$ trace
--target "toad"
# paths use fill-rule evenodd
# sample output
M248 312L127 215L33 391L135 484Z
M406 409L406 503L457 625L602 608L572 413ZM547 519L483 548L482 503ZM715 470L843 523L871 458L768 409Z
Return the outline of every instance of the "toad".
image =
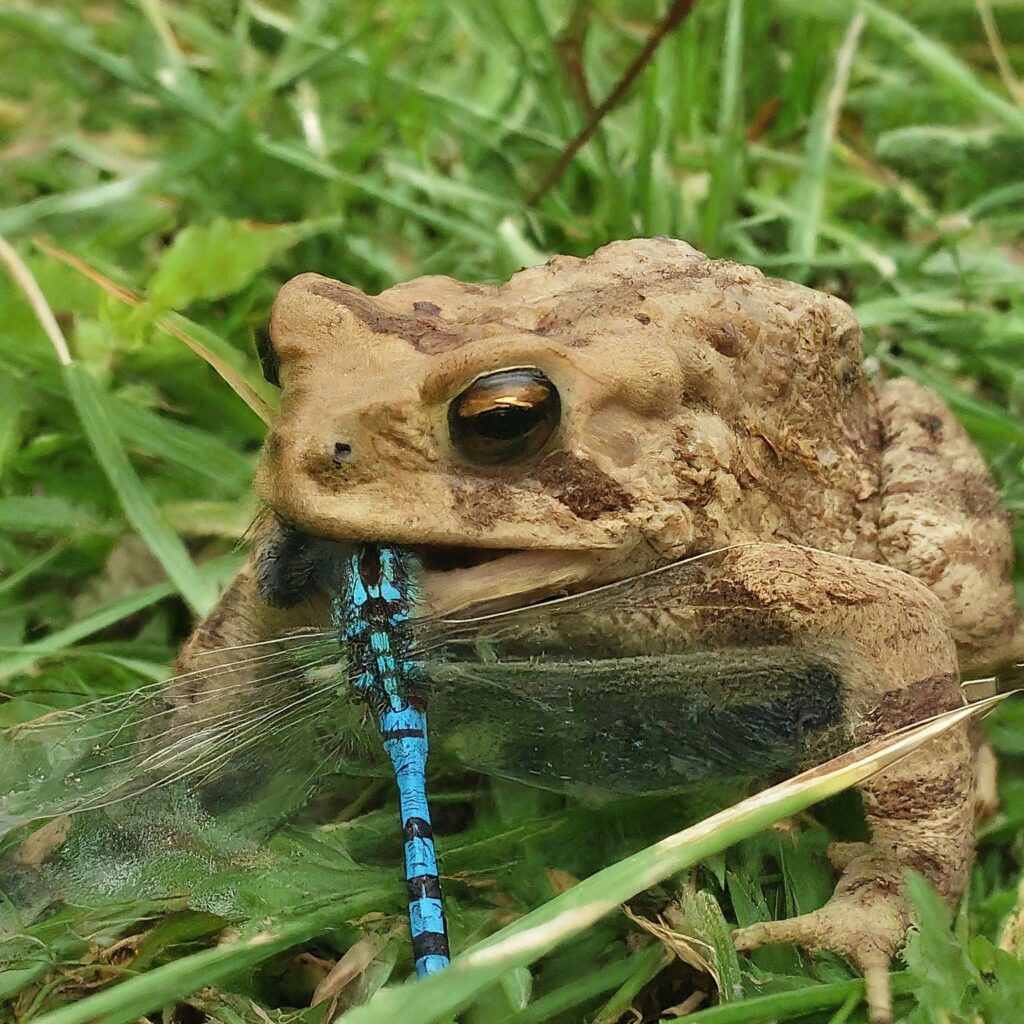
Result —
M425 276L371 296L331 278L306 273L285 284L274 305L264 373L282 388L281 407L258 464L257 492L271 511L250 561L183 651L183 671L203 652L261 640L327 619L314 594L322 552L315 542L387 541L411 547L423 561L422 602L427 610L500 609L587 590L721 548L714 573L688 583L677 612L632 623L631 643L662 649L677 628L712 645L749 637L839 653L840 669L806 677L835 707L819 721L852 744L961 704L959 679L988 669L1008 652L1019 618L1010 582L1010 526L982 457L939 397L907 378L872 383L862 369L861 329L843 301L735 263L709 259L683 242L657 238L612 243L586 259L560 256L493 286ZM972 854L975 756L964 730L947 735L862 788L871 841L832 847L839 882L832 900L815 913L740 929L734 939L741 950L776 941L835 951L867 972L875 1021L889 1018L882 977L910 925L901 883L905 869L919 870L950 903L964 893ZM802 764L825 759L810 730Z

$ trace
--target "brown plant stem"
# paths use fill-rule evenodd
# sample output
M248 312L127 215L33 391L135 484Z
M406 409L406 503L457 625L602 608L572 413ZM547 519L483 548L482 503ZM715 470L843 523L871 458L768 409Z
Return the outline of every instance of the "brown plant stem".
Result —
M642 48L604 100L592 111L586 124L568 144L532 194L526 200L526 206L534 206L544 194L558 182L578 152L593 136L604 117L622 101L640 74L653 58L657 50L665 39L682 24L696 6L697 0L673 0L666 14L653 30Z

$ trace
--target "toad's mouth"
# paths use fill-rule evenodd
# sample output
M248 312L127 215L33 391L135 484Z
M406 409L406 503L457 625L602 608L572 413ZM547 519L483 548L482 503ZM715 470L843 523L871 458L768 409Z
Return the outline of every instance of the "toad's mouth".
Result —
M473 568L509 556L523 553L522 549L502 548L487 548L452 545L413 545L408 548L414 554L424 572L439 572L444 573Z
M435 545L410 545L410 549L419 561L422 568L420 601L424 612L429 614L480 613L497 611L583 590L618 577L613 567L628 553L623 549L506 549Z

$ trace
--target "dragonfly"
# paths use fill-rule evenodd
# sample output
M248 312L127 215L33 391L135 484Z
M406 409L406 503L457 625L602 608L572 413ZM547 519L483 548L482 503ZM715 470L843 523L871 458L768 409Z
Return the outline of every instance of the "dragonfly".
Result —
M444 969L451 960L426 789L426 766L428 751L426 701L417 683L420 668L408 652L408 635L400 628L409 620L415 599L415 572L408 553L391 546L364 546L350 555L345 592L332 599L332 622L349 651L354 691L372 706L384 747L392 765L399 792L401 820L404 837L409 922L416 972L421 978Z
M857 668L858 651L767 629L710 636L692 612L731 548L721 549L585 592L489 614L415 616L417 565L412 553L389 543L351 547L331 602L331 628L300 630L256 644L210 652L210 665L130 692L42 716L0 735L0 834L19 836L45 822L100 812L117 815L112 850L131 833L135 850L152 836L165 848L183 805L192 816L251 831L256 820L267 834L307 805L330 777L392 774L397 785L404 842L408 912L416 972L424 976L446 968L450 953L426 784L429 715L432 744L477 771L583 797L639 795L751 786L822 762L854 745L843 707L844 678ZM0 888L17 904L30 902L32 888L6 858L0 862ZM1000 682L976 681L977 697ZM263 816L245 812L262 799Z

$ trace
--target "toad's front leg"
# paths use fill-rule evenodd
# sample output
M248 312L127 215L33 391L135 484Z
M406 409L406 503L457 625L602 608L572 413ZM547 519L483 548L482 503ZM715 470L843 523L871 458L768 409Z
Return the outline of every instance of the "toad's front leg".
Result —
M794 643L837 651L843 665L845 713L854 739L863 741L960 705L956 650L942 605L926 587L909 576L888 567L793 547L759 545L738 549L711 587L730 599L717 610L715 629L769 623L784 630ZM734 940L741 950L772 942L793 942L808 948L834 950L865 971L872 1021L891 1020L887 967L902 944L910 921L902 880L907 868L921 872L950 903L965 890L972 851L973 770L971 749L965 727L927 745L864 786L865 808L872 835L869 843L838 845L831 851L841 877L832 900L816 912L788 920L761 923L738 931Z

